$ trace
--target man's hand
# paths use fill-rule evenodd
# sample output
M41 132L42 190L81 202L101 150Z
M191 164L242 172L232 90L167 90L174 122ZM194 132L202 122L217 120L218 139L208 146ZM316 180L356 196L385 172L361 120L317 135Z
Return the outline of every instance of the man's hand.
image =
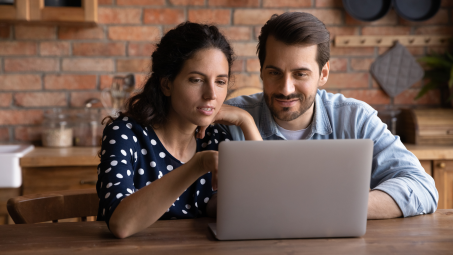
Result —
M401 217L403 216L403 214L396 202L393 199L393 198L386 193L378 190L374 190L369 193L367 219L385 219Z

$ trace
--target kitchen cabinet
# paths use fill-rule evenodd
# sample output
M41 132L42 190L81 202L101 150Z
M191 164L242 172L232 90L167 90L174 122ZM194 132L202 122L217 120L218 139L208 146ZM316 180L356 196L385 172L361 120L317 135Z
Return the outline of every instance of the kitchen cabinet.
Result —
M44 5L44 0L16 0L14 5L6 5L0 6L0 21L5 22L10 22L14 23L18 22L22 23L39 24L51 24L53 25L58 24L63 25L68 24L86 26L94 26L97 22L97 9L98 5L97 0L82 0L82 7L50 7Z

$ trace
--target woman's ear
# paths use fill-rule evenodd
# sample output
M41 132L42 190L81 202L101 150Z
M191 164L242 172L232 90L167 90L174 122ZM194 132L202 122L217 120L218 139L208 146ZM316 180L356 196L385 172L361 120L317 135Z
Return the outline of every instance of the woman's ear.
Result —
M320 77L318 85L320 87L326 84L326 83L328 79L330 68L330 61L327 61L327 62L324 66L321 71Z
M171 82L167 79L169 78L162 78L160 81L160 86L162 91L165 96L171 96Z

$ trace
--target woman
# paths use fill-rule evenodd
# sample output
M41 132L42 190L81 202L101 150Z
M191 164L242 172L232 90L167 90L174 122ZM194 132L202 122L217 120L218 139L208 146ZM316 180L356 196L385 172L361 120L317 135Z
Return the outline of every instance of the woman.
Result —
M113 234L121 239L145 229L159 219L191 218L208 215L215 215L215 196L212 197L217 184L216 180L218 155L216 151L220 142L231 139L228 133L219 126L209 126L214 122L222 124L237 125L242 127L246 140L262 140L251 115L238 108L222 105L226 97L233 57L233 52L229 44L216 27L187 22L171 30L163 37L152 55L152 73L145 85L143 91L130 99L125 112L106 126L104 130L98 173L97 191L100 199L98 220L105 220ZM206 128L205 135L197 134L197 127Z

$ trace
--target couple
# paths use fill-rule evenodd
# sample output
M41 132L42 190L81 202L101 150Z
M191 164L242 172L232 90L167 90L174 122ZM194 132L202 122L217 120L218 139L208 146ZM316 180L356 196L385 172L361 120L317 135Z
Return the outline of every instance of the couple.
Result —
M100 199L98 219L106 221L112 233L119 238L125 238L146 228L159 219L177 219L216 215L216 182L219 143L227 140L324 139L372 139L374 143L373 159L368 208L368 219L380 219L431 213L436 211L438 196L433 179L425 173L417 158L404 147L398 137L392 135L376 115L376 111L363 102L328 93L317 89L327 82L329 72L330 38L324 24L315 17L306 13L295 12L275 15L262 27L258 49L264 93L235 98L223 104L226 97L233 57L233 49L216 27L187 22L166 33L152 55L152 72L142 91L129 100L125 112L115 119L110 118L109 123L104 130L96 188Z

